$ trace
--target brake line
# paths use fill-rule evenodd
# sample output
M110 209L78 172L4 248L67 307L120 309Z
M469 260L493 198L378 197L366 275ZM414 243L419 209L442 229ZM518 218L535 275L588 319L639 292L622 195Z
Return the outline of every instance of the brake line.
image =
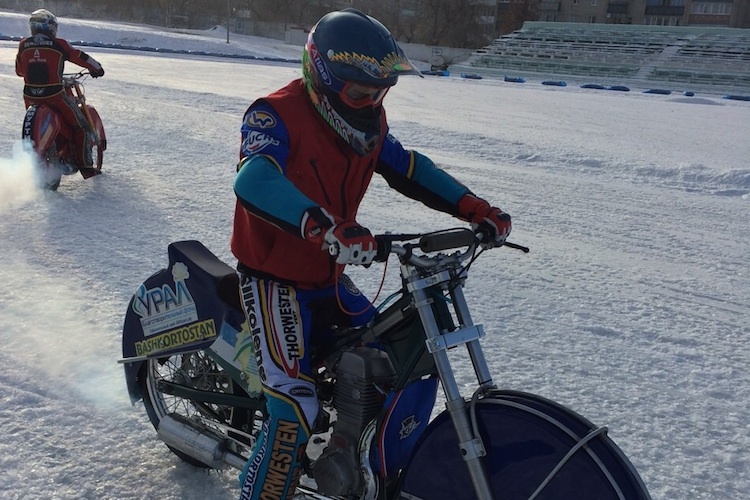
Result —
M363 309L357 312L350 311L346 309L341 300L339 289L339 280L343 274L343 267L340 274L336 274L335 294L337 303L341 311L350 316L358 316L370 310L371 308L377 310L375 303L382 291L388 266L388 260L386 260L384 265L382 277L376 294L372 301Z

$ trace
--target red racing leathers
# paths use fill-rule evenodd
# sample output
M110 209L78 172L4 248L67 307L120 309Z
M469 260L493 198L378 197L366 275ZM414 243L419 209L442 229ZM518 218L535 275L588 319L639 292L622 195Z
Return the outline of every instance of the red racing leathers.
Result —
M231 247L243 271L258 276L265 276L307 288L330 287L344 270L320 245L304 238L304 220L306 215L324 210L338 222L356 220L357 211L374 173L379 172L394 189L433 208L459 217L458 200L469 192L468 188L434 165L430 160L416 152L407 150L392 136L384 134L370 155L360 157L321 117L311 103L303 82L297 79L285 87L254 103L244 117L241 169L250 169L253 173L241 171L239 177L244 179L234 186L238 199L235 215ZM384 110L381 117L383 130L388 130Z
M73 48L66 40L52 37L44 33L39 33L20 41L15 67L17 75L23 77L25 84L23 93L26 107L43 103L55 109L68 125L73 129L79 166L92 166L92 159L86 153L89 149L87 142L87 132L90 127L83 114L74 101L63 90L63 74L65 61L69 61L90 70L95 75L103 70L98 62L83 51Z

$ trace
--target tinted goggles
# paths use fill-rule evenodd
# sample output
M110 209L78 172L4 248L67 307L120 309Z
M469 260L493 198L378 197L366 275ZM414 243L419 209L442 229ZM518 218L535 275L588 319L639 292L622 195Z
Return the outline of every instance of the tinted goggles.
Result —
M352 82L347 82L340 94L341 100L348 106L355 109L359 109L370 106L375 106L381 103L390 87L380 88Z

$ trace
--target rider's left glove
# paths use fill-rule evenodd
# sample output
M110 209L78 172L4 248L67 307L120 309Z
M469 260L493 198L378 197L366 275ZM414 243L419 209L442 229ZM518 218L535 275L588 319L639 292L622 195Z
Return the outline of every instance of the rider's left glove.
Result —
M484 248L490 248L494 246L503 246L512 229L511 216L498 208L490 206L488 202L471 194L466 194L459 201L458 206L458 210L461 216L470 222L474 231L482 234L482 238L481 243Z
M105 72L103 68L98 69L100 70L90 70L90 73L93 78L98 78L104 76Z

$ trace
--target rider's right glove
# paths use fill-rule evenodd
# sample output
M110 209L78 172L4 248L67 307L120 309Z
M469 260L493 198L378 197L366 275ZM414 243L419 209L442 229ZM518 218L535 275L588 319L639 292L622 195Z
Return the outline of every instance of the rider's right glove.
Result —
M90 70L90 73L93 78L98 78L104 76L105 73L103 68L99 67L101 68L98 70Z
M324 236L324 241L328 244L328 248L331 255L336 255L336 262L339 264L347 264L370 265L377 255L377 244L374 238L368 229L363 227L354 221L344 221L328 229Z
M483 235L481 243L484 248L490 248L494 246L502 246L512 230L511 216L498 208L490 206L488 202L471 194L466 194L459 200L458 209L460 216L471 222L473 230Z

